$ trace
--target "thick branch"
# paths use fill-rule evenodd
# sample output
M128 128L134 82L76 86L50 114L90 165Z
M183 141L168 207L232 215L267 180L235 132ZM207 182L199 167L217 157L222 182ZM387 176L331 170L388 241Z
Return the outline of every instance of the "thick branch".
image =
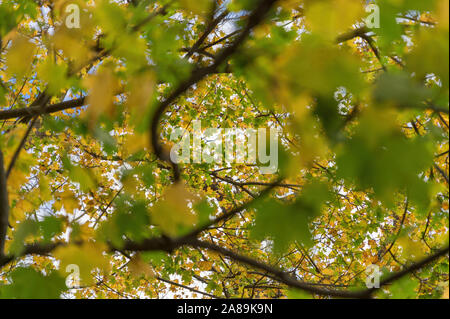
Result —
M9 211L9 206L7 190L6 176L4 168L4 164L3 155L2 151L0 149L0 256L4 256L4 248L5 244L8 225Z
M380 282L380 288L376 288L366 289L358 291L354 291L332 290L320 288L312 284L300 281L296 279L289 274L279 269L258 261L246 256L239 254L215 244L198 240L193 240L188 243L192 246L203 248L215 251L232 259L265 271L273 276L279 281L291 287L297 288L314 294L345 298L370 298L373 293L382 287L395 281L409 274L426 266L430 263L448 254L450 250L448 246L444 248L416 263L415 263L401 271L393 274Z
M80 98L74 99L50 105L44 108L38 105L38 106L27 107L9 110L0 111L0 120L4 120L17 118L22 117L30 117L38 115L54 113L68 109L77 108L85 105L86 100L85 96Z
M379 288L366 289L358 291L353 291L335 290L320 288L316 285L298 280L291 275L279 269L259 261L232 251L212 243L201 241L195 238L183 238L173 239L166 237L155 237L138 243L129 241L120 249L110 246L111 251L121 251L125 250L140 251L155 251L160 250L170 252L183 246L188 246L207 249L217 252L234 260L262 270L271 275L271 277L288 286L306 291L314 294L345 298L370 298L373 293ZM426 266L432 262L448 254L450 248L447 246L433 254L399 272L392 275L380 282L380 287L387 285L409 274ZM66 243L52 243L54 244L44 245L35 244L27 246L24 251L20 256L12 256L4 257L0 256L0 267L16 259L15 258L30 254L46 255L56 248Z
M449 253L449 246L443 248L438 250L433 254L425 258L420 261L415 263L404 269L403 270L393 274L380 282L380 287L391 283L403 277L408 274L413 273L413 272L421 269L437 259L446 255ZM370 290L373 291L374 289Z

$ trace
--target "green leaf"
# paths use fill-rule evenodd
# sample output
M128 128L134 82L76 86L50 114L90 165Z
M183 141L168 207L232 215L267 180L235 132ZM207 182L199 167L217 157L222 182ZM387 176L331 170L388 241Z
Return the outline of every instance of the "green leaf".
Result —
M56 64L53 60L49 58L42 63L38 68L38 75L43 81L47 82L47 87L48 93L53 94L51 95L56 95L60 94L61 90L67 86L67 73L68 69L66 64Z
M134 240L139 241L145 238L148 233L149 215L147 208L146 203L142 201L133 201L131 205L130 204L127 196L122 196L115 202L116 210L110 218L101 224L98 230L98 236L105 241L111 241L115 246L120 247L123 243L125 237Z
M391 294L390 298L395 299L415 299L416 297L416 291L418 284L418 282L408 277L406 277L396 281L391 285L390 284L389 290Z
M14 255L20 255L24 248L24 243L27 238L32 235L37 235L39 231L39 224L35 220L27 219L19 224L18 228L13 237L14 239L9 249L10 253Z
M384 73L378 80L373 93L374 100L381 105L393 105L406 108L410 107L423 108L425 107L424 101L431 96L431 90L412 81L414 80L408 75L404 73Z
M418 175L432 164L433 155L429 144L425 137L406 138L396 127L387 111L379 112L372 110L362 117L354 135L346 140L339 151L336 161L338 167L337 174L339 178L344 178L353 183L360 189L365 190L373 189L377 197L389 206L393 205L395 193L399 191L406 191L412 201L424 208L430 203L430 186Z
M9 298L16 299L57 299L66 288L64 279L56 272L50 272L50 274L46 276L39 272L31 268L25 268L21 267L14 270L9 276L11 280L11 283L6 285L0 285L0 298L5 299Z
M326 184L318 182L314 182L305 186L300 197L292 204L284 204L277 200L271 199L259 202L254 205L256 212L255 224L252 230L251 234L254 239L261 240L268 238L274 241L274 251L281 252L286 250L291 243L297 241L308 246L312 244L311 232L309 226L311 219L320 214L321 208L324 203L330 199L330 193Z
M148 252L142 252L141 255L142 260L146 262L150 263L154 266L157 267L165 264L168 259L169 259L166 253L158 251L150 252L152 251Z
M206 199L199 202L194 205L194 209L197 213L199 226L209 221L210 217L211 216L212 216L215 210L213 207L212 208Z
M418 79L422 79L429 74L433 74L439 77L442 82L443 89L446 89L448 95L449 79L449 38L448 33L442 32L438 30L425 30L420 32L415 40L415 48L406 56L406 68L410 71L415 73L415 75Z
M296 289L290 289L287 293L288 300L289 299L312 299L312 295L302 290Z
M40 230L44 239L45 242L49 242L53 237L59 234L63 231L63 219L55 216L46 216L39 224Z

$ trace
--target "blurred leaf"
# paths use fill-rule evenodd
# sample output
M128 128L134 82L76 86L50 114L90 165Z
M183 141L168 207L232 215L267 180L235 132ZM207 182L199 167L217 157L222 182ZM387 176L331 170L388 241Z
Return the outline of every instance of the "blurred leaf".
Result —
M391 294L391 298L394 299L415 299L416 297L416 291L418 284L418 282L408 277L406 277L396 281L391 285L390 284L389 290Z
M27 219L20 223L14 235L14 239L11 244L9 248L10 253L14 255L19 255L23 252L25 241L29 236L33 235L37 235L39 230L39 226L37 222L31 219Z
M390 207L393 203L395 191L406 191L409 199L418 204L423 209L429 205L429 184L418 176L422 171L431 165L433 156L426 138L422 137L417 137L409 139L403 136L401 132L396 128L392 118L387 111L380 111L372 110L362 117L354 135L343 143L336 160L338 168L338 177L347 179L354 183L362 190L373 189L378 198Z
M156 275L152 267L141 259L140 254L135 254L131 259L128 265L129 269L134 277L139 278L143 276L148 277L153 277Z
M188 205L189 203L193 203L196 199L194 195L181 183L179 183L170 186L164 193L164 198L158 201L152 209L151 220L162 229L163 232L172 236L178 235L180 231L180 227L187 226L193 226L197 221L197 216Z
M12 76L17 75L19 78L25 76L27 72L31 71L30 67L33 60L36 52L36 46L26 38L22 36L17 36L13 41L13 43L11 47L8 51L6 55L6 62L8 73Z
M61 293L66 289L65 280L55 272L51 272L45 276L41 273L31 268L19 267L11 272L9 276L11 279L11 283L6 285L0 285L0 299L55 299L60 298Z
M82 284L87 285L93 284L95 281L92 272L94 269L107 270L109 269L109 263L103 253L107 248L103 245L92 242L87 242L80 245L73 244L66 246L61 246L56 249L53 254L56 258L60 260L59 271L63 276L67 276L66 267L73 264L79 267L80 271L80 280Z
M260 240L267 238L274 240L274 249L278 252L285 251L291 243L296 241L306 245L312 245L311 233L309 228L309 224L313 218L319 215L323 204L330 199L330 194L327 186L321 183L313 182L303 188L301 196L292 204L283 204L275 200L268 200L255 204L256 211L255 224L251 234L253 238Z
M410 108L424 108L425 104L424 103L426 99L431 97L431 91L425 87L413 82L413 79L404 73L385 73L379 78L373 93L374 100L380 104L388 105L392 104L399 107Z

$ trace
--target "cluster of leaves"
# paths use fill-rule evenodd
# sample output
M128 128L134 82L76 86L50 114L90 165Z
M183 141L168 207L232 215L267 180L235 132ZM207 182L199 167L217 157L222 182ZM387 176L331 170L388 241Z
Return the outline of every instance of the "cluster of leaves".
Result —
M2 0L0 4L0 298L101 298L172 297L323 298L334 297L431 298L448 297L448 277L449 171L449 27L448 0L371 0L379 9L379 29L367 27L366 1L344 0L178 0ZM176 127L194 135L193 120L200 120L203 128L278 129L279 137L277 174L261 174L258 163L186 163L178 165L169 161L170 137ZM383 270L381 290L367 290L365 269L374 263ZM65 283L69 264L79 266L81 282L70 289ZM78 12L80 28L71 27ZM202 135L202 146L208 145L208 139Z

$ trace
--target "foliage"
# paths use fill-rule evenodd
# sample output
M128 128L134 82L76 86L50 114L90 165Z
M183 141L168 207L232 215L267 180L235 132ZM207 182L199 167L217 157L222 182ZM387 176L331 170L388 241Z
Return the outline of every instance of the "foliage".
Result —
M99 298L176 297L318 298L341 297L413 298L448 298L448 255L449 205L449 109L449 44L448 1L370 0L380 8L380 29L366 26L366 1L344 0L200 0L13 0L0 2L0 298ZM261 174L262 163L172 163L169 154L172 133L177 127L195 135L194 120L200 120L203 128L278 129L278 171L274 174ZM383 272L380 289L368 290L365 284L367 266L377 264ZM64 284L70 264L80 268L81 285L70 289ZM73 18L70 3L79 6L80 29L66 22Z

